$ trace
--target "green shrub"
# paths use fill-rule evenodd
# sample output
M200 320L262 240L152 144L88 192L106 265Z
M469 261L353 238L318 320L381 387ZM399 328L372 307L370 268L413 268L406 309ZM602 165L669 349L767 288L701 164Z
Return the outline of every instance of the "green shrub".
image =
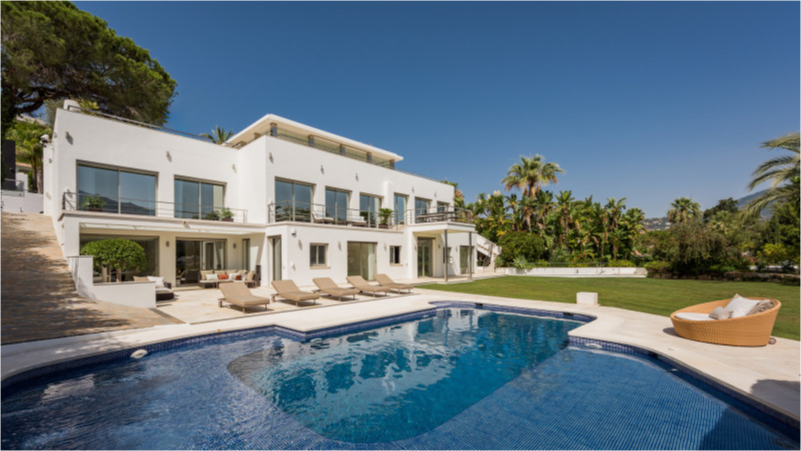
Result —
M646 263L644 267L645 267L648 272L649 277L654 274L662 274L667 273L671 271L671 263L664 261L651 261L653 262Z
M508 232L501 236L498 243L502 250L500 257L504 263L511 264L516 261L519 257L523 257L527 262L536 261L542 258L545 253L545 243L542 238L534 234L527 232Z
M610 260L607 265L610 267L636 267L636 264L630 261L626 260Z
M108 239L106 240L93 241L84 245L80 251L80 255L91 255L93 258L93 266L97 269L107 268L108 269L116 269L120 275L124 271L137 270L146 267L146 256L143 247L139 244L133 241L125 239ZM118 276L117 281L121 281L121 277Z

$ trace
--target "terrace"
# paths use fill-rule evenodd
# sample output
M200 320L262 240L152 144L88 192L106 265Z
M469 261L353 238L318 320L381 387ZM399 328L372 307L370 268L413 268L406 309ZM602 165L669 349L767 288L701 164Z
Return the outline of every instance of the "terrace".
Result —
M285 202L271 203L268 207L268 223L297 222L331 225L400 230L407 226L415 224L457 223L466 224L474 224L474 219L472 211L457 207L436 207L428 209L410 210L389 213L382 215L380 211L370 210L354 209L331 205L287 201Z

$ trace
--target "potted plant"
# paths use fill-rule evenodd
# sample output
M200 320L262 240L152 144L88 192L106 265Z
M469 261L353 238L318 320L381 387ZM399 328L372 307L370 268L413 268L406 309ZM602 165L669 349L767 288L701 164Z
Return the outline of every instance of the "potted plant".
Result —
M106 202L102 197L95 195L93 196L89 196L84 199L81 205L81 208L87 211L102 212Z
M379 217L380 223L379 227L383 229L388 229L389 225L389 221L393 213L393 209L383 208L379 210Z
M222 221L229 222L234 222L234 217L233 219L234 214L230 209L226 208L222 208L219 212L220 218Z
M221 219L220 214L218 211L214 210L204 216L203 219L207 220L211 220L218 221Z

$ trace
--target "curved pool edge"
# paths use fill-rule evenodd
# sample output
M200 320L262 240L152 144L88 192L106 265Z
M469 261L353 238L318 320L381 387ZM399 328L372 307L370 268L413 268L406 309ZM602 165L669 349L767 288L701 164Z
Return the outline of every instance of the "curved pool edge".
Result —
M99 349L85 353L16 368L2 375L2 389L29 379L67 369L129 357L134 350L145 349L149 352L172 348L186 344L212 340L220 336L272 332L284 337L302 341L312 339L318 336L355 331L360 328L368 329L421 316L441 308L460 307L477 308L580 321L585 323L604 323L610 320L601 310L590 312L576 312L575 305L551 303L546 308L512 305L490 298L484 298L482 302L453 300L442 297L434 300L421 300L398 313L392 313L330 326L302 328L287 327L279 324L257 325L244 324L235 326L229 322L224 329L194 331L189 333L172 334L135 343L121 344L115 349ZM798 430L799 426L798 416L768 401L737 388L686 362L681 357L638 343L634 344L626 340L614 340L600 339L584 333L585 324L569 333L570 345L584 346L593 343L608 351L643 355L657 358L690 376L764 413L774 420Z

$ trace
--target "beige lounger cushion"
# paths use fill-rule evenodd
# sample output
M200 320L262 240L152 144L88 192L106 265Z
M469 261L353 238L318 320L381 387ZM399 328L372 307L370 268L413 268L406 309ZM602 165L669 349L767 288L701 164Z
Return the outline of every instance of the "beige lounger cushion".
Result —
M224 297L226 302L241 306L248 306L269 304L270 300L269 298L257 296L253 295L244 283L226 283L224 284L220 284L220 289Z
M272 281L273 288L277 291L278 295L287 299L298 302L300 301L313 300L319 299L320 295L319 294L301 291L292 280Z
M380 293L384 292L388 292L391 290L386 287L376 286L368 284L361 276L348 276L347 279L349 283L350 283L357 289L364 292Z
M342 288L337 285L331 278L316 278L312 280L318 287L322 291L327 294L335 296L347 296L354 295L358 294L359 290L351 288Z
M384 274L376 274L375 277L376 281L382 286L398 290L410 290L414 288L414 286L410 284L402 284L394 282L391 278Z

